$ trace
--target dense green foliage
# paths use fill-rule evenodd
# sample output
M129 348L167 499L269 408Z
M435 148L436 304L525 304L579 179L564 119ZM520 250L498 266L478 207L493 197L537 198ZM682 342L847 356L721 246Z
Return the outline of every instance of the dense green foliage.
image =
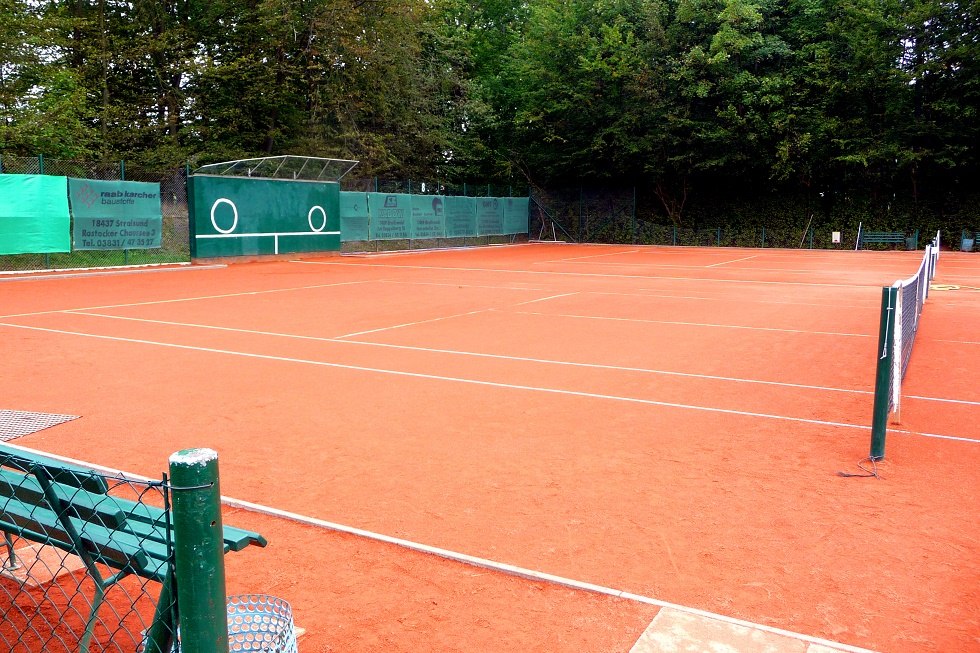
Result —
M681 224L724 198L784 197L793 206L882 210L903 206L902 215L959 213L980 176L980 4L972 0L308 0L0 0L0 153L131 160L147 165L171 165L286 153L360 159L359 174L554 186L588 183L634 185L653 198L662 213Z

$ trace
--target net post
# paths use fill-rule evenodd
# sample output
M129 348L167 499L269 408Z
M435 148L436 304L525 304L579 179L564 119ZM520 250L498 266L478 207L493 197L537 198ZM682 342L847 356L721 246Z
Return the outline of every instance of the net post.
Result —
M188 449L171 454L169 463L173 494L174 551L182 653L229 653L225 582L223 530L221 515L217 452L209 449Z
M877 362L872 423L872 434L870 450L870 459L879 460L884 458L885 440L892 387L892 362L895 356L893 345L894 324L898 291L893 287L883 287L882 291L878 351L879 358Z

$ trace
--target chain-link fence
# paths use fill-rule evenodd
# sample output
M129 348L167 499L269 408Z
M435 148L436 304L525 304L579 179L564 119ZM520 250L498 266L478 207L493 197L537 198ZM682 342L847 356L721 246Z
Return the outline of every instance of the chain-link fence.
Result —
M169 653L175 638L176 608L173 598L172 557L173 552L166 482L149 483L111 477L67 467L60 469L44 464L36 465L0 452L0 528L3 532L0 555L0 649L20 653L142 652Z
M708 198L688 203L679 225L668 218L660 201L653 192L639 192L635 188L582 187L569 189L535 189L530 195L530 238L602 243L675 246L840 249L854 249L862 222L864 230L903 232L908 238L903 243L868 245L868 249L922 248L926 243L915 235L941 230L951 238L946 243L949 248L973 247L971 224L977 220L976 209L967 201L948 207L919 207L918 212L906 211L901 215L877 214L847 201L831 205L819 197L793 196L722 201ZM963 231L962 244L957 236Z
M190 260L189 235L185 168L158 170L118 162L107 164L92 162L32 157L0 156L0 174L44 174L98 180L118 180L152 182L160 184L162 219L161 247L151 249L87 250L58 253L0 255L0 271L101 267L186 262Z

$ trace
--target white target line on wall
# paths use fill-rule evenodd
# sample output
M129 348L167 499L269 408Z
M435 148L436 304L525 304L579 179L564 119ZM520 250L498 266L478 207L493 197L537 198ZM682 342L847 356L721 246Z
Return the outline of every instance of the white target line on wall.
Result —
M211 234L195 234L196 239L243 238L270 237L274 238L274 253L279 254L279 236L317 236L340 235L340 230L326 231L328 219L327 211L321 205L315 205L310 208L307 215L307 222L311 231L287 232L267 232L233 233L238 226L239 220L239 214L236 204L230 199L222 197L215 200L210 209L210 218L212 226L217 233ZM218 208L221 204L226 204L231 207L233 219L230 227L223 228L219 225L216 213ZM320 213L319 225L315 223L315 213Z
M218 198L213 204L210 211L210 217L212 225L216 231L222 234L228 234L234 231L237 226L239 217L237 207L234 202L226 198ZM231 227L227 229L223 229L218 226L216 218L216 208L222 204L228 204L231 208L233 212L233 221Z

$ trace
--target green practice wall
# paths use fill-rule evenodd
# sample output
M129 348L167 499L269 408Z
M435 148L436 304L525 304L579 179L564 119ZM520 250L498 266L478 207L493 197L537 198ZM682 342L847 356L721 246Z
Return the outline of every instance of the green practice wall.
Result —
M191 258L203 258L285 254L306 252L335 251L340 250L340 186L334 182L316 182L194 175L188 179L190 207Z

